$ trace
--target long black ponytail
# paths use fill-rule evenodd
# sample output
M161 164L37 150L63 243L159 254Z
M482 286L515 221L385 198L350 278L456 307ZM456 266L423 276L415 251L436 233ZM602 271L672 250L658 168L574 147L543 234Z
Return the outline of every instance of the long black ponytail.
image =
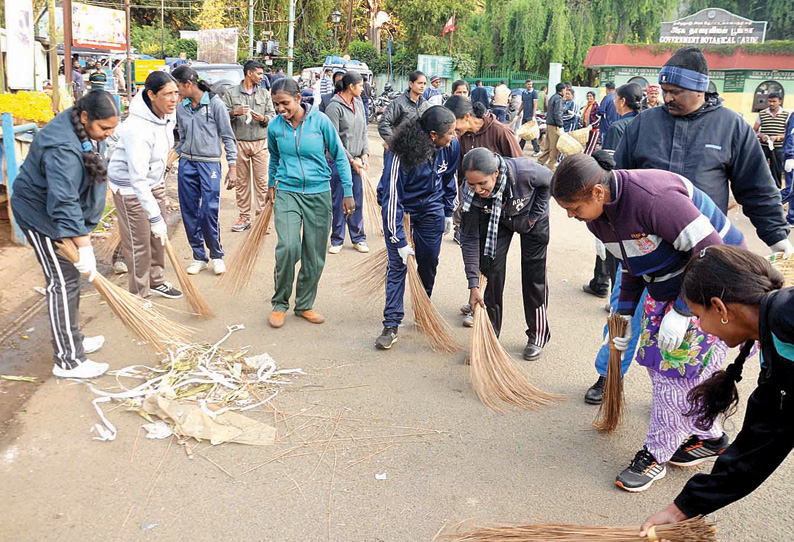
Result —
M86 112L88 122L110 118L119 115L115 102L109 93L102 90L96 90L89 93L75 103L70 112L70 120L73 128L82 146L82 159L91 184L104 183L107 179L107 168L102 158L95 149L81 120L81 113Z
M185 65L175 68L171 74L174 79L179 82L184 84L189 82L195 84L201 91L209 93L210 97L214 96L214 93L210 85L204 80L199 78L198 72L190 67Z
M784 285L784 279L781 273L775 269L763 258L740 247L725 245L717 245L705 249L688 263L682 279L682 296L687 300L707 308L711 307L713 298L718 298L725 304L759 305L763 296L772 291L781 289ZM741 382L743 365L753 348L754 340L749 340L742 344L738 357L726 369L718 372L688 393L687 399L691 406L686 415L695 418L695 427L704 430L710 428L716 418L721 415L728 417L735 413L739 397L735 383Z

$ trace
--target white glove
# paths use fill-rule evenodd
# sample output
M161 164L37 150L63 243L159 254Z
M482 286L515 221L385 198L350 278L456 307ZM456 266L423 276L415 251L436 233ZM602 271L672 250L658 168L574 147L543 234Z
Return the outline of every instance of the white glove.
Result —
M767 141L767 146L770 151L774 151L774 143L772 139L770 137Z
M794 159L787 159L785 162L784 166L785 172L791 172L794 168Z
M793 254L794 254L794 247L791 242L787 239L783 239L770 246L770 249L774 252L782 252L784 257L787 258Z
M606 252L606 248L604 244L600 239L596 238L595 241L595 247L596 253L598 258L605 261L607 256Z
M160 240L161 244L164 246L167 238L167 226L165 220L160 220L150 225L151 235Z
M415 255L414 250L408 245L403 246L405 247L398 248L398 253L404 264L407 265L409 255Z
M79 257L78 262L74 263L75 268L81 273L85 274L89 274L89 282L93 281L96 275L97 268L96 267L96 260L93 248L90 244L89 246L78 247L78 251Z
M445 219L444 230L443 235L447 235L452 231L453 227L453 218L451 217L445 217Z
M679 348L683 340L692 318L680 314L674 310L670 310L662 319L658 334L658 345L660 349L669 352L673 351Z
M626 329L622 337L616 337L612 339L612 343L616 349L624 353L628 348L629 343L632 336L631 317L626 315L619 315L626 320L627 324Z

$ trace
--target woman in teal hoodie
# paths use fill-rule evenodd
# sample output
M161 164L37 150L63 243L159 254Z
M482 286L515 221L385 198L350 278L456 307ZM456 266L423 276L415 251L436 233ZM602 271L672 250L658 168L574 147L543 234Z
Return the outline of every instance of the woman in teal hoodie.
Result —
M275 291L269 323L274 329L283 326L295 280L295 265L301 260L301 268L297 278L294 312L312 323L321 324L325 319L313 309L318 283L323 270L332 217L331 186L331 171L326 161L327 151L338 167L344 195L343 208L347 217L355 211L350 164L339 136L329 118L320 112L300 104L300 89L295 81L289 78L283 78L273 83L271 94L278 116L271 121L268 131L268 146L271 156L268 176L276 183L268 189L267 200L274 202L274 220L278 238L275 269Z

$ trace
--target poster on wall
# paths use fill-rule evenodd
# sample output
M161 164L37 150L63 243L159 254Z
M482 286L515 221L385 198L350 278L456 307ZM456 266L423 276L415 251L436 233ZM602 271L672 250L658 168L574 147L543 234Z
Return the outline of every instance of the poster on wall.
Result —
M6 52L6 72L8 87L17 90L29 90L34 88L34 38L33 23L32 0L14 0L13 2L5 1Z
M73 46L82 47L126 51L126 19L124 11L104 8L83 4L74 3L72 7L73 33Z
M221 29L199 30L197 42L197 59L210 63L237 63L238 37L238 28L228 28L226 29Z

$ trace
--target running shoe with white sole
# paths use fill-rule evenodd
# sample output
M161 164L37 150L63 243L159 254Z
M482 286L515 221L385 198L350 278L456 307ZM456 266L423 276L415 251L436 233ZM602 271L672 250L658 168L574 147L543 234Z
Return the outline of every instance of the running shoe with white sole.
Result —
M98 335L99 336L85 337L82 342L85 354L90 354L95 352L102 348L104 344L105 340L104 336Z
M226 272L226 268L224 260L220 258L216 259L212 259L214 274L218 275L222 274Z
M398 340L397 333L398 332L397 327L384 327L382 332L380 336L376 339L375 345L377 349L382 350L387 350L391 348L393 344Z
M720 438L712 440L703 440L694 435L688 438L673 455L668 463L681 467L692 467L708 461L715 461L727 448L730 442L728 435L724 433Z
M59 378L65 378L88 379L100 376L109 370L109 365L106 363L99 363L86 359L85 361L79 364L74 369L64 369L57 365L53 366L53 375Z
M177 299L182 297L183 293L179 290L174 287L171 283L167 282L163 282L162 284L149 288L152 292L169 299Z
M357 243L354 243L353 246L358 252L363 253L369 253L370 251L369 247L368 246L365 242L361 242Z
M338 254L340 253L342 249L342 245L331 245L328 250L329 255L330 254Z
M617 477L615 482L617 486L627 491L634 493L642 492L650 488L654 482L663 478L666 474L666 468L664 464L659 464L646 447L643 447L635 456L628 467L621 472Z
M207 269L208 265L207 261L201 261L195 260L186 268L186 272L190 275L195 275L204 270Z

